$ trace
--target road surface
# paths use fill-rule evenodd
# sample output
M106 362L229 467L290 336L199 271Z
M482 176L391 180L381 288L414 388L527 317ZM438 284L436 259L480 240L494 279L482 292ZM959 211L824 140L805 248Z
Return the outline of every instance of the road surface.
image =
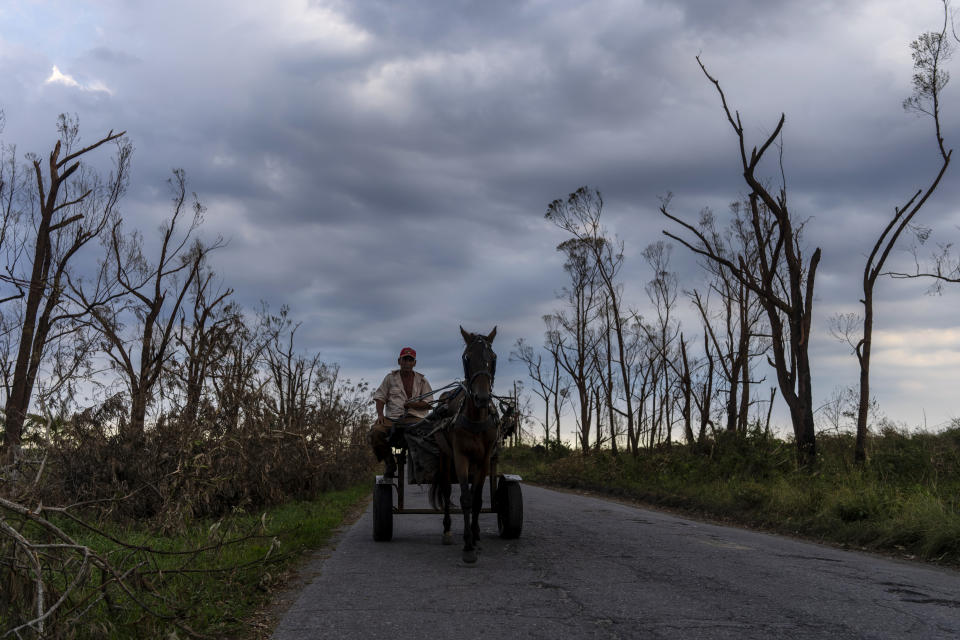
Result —
M275 640L351 638L455 638L459 640L509 638L739 638L960 638L960 572L835 549L784 537L699 522L605 500L523 485L524 523L520 539L502 540L496 536L496 515L481 515L481 557L474 567L460 561L462 517L454 514L455 546L440 545L441 518L433 515L394 515L394 541L374 543L370 508L342 537L321 566L310 569L320 575L301 592L274 632ZM407 487L407 507L426 506L426 488Z

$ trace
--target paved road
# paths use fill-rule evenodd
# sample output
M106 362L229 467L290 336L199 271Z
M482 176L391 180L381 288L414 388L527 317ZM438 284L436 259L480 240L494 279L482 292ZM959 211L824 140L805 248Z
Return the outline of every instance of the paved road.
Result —
M520 539L507 541L497 538L495 515L482 515L481 558L476 566L465 566L460 559L460 545L440 545L440 517L429 515L394 516L394 541L380 544L372 540L372 515L370 509L347 531L319 569L319 577L305 589L274 631L276 640L301 640L317 638L458 638L550 638L960 638L960 573L840 550L766 534L706 524L612 502L524 485L524 528ZM425 491L415 486L407 488L407 507L425 503ZM459 537L463 520L455 515L454 531Z

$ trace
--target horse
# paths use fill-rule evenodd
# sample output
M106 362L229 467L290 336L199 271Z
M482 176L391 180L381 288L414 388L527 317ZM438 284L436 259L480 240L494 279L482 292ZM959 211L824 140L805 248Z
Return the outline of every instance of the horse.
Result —
M476 543L479 538L479 516L482 506L484 483L490 471L491 457L495 450L498 436L498 426L492 407L492 393L496 368L496 355L491 346L496 334L496 326L487 336L465 332L461 325L460 330L466 344L462 357L464 381L446 402L448 414L456 416L449 428L436 434L441 451L441 464L430 487L430 501L432 506L443 510L443 544L452 544L450 509L451 501L451 479L454 473L460 486L460 502L464 520L464 545L462 555L463 562L472 564L477 561Z

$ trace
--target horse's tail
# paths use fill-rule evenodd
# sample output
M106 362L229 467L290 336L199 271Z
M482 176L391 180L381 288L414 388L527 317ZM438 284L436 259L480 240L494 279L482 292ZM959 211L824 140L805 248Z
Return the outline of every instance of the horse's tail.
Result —
M447 503L450 492L448 491L449 479L446 468L442 464L435 474L429 492L429 501L432 508L444 511L448 508Z

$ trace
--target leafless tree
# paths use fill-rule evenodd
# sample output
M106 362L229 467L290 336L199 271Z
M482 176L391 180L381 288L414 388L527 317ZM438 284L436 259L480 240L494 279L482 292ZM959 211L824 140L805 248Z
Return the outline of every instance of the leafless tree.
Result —
M635 368L630 354L632 350L629 345L624 345L622 352L623 356L617 361L626 361L627 365L619 370L621 377L626 371L627 379L618 379L613 366L615 358L613 339L615 322L612 318L616 308L609 300L609 296L605 293L604 302L601 306L602 330L602 341L597 342L594 359L598 377L602 389L610 438L610 445L614 454L618 454L618 440L620 433L621 418L627 417L627 436L634 431L631 384L634 377L633 368ZM617 396L622 393L626 398L626 411L619 410ZM628 333L621 328L620 338L630 337Z
M283 306L278 315L270 315L266 317L267 332L270 338L264 353L270 387L272 391L273 411L278 428L291 432L297 432L307 425L313 387L321 366L319 355L310 357L299 354L295 346L295 335L301 323L294 324L289 317L289 307Z
M698 384L699 393L694 394L700 417L697 443L703 443L705 438L707 425L712 426L711 413L714 389L715 361L708 338L708 332L705 327L704 334L705 367Z
M31 250L24 255L24 270L10 271L2 280L24 294L16 334L16 357L12 370L5 409L4 447L7 458L16 457L20 446L23 427L41 365L50 345L66 346L60 339L84 326L80 319L85 312L69 305L65 297L70 262L85 245L103 232L112 218L117 204L125 190L132 146L124 137L125 132L111 132L92 144L80 147L79 126L76 119L61 115L58 121L59 139L44 165L39 156L29 157L33 172L33 189L5 194L6 211L10 213L4 221L4 234L12 214L13 202L19 197L22 208L29 212L35 231L26 244ZM83 163L84 157L98 148L112 142L116 144L113 170L106 179Z
M551 359L553 376L552 383L553 387L556 391L553 395L552 405L554 418L553 422L555 431L555 442L558 446L561 442L560 420L564 407L570 400L570 381L563 373L563 368L560 363L563 341L559 332L555 328L555 323L550 315L543 318L548 328L544 335L544 348L549 354Z
M322 363L317 368L314 378L313 393L315 400L314 418L324 451L332 451L337 458L349 446L364 446L362 440L371 421L369 407L370 390L365 382L354 384L350 381L341 378L339 365Z
M790 410L799 461L807 467L816 461L816 440L813 415L811 373L808 353L816 271L820 258L818 247L808 259L803 255L802 224L797 224L789 211L785 178L781 159L779 168L782 182L775 196L756 174L766 153L780 136L785 120L784 114L762 144L749 150L739 112L731 112L719 83L696 57L702 71L718 92L727 119L737 136L743 175L750 192L748 196L753 244L758 250L759 271L750 269L745 254L727 254L697 227L669 213L669 198L665 198L660 208L662 214L694 235L695 241L689 241L665 230L665 235L680 242L696 253L720 265L737 280L757 295L766 313L771 332L773 362L781 392Z
M192 425L196 423L203 394L217 361L224 357L228 340L228 332L232 321L229 305L224 304L234 290L215 287L214 272L208 268L203 268L191 287L192 308L181 310L179 325L173 336L181 354L181 360L174 365L172 373L184 395L181 414L183 424Z
M98 279L92 286L81 283L73 289L75 294L90 311L94 322L102 337L106 354L126 381L131 404L126 436L136 438L143 434L146 415L155 387L173 354L174 332L185 300L200 272L206 256L222 243L206 244L196 238L196 231L202 221L203 207L194 193L189 203L184 172L178 169L168 181L172 191L173 211L170 219L162 225L159 255L155 263L150 262L144 252L142 236L136 232L126 234L118 221L112 228L108 245L109 255L102 263ZM189 210L192 216L184 225L184 214Z
M237 429L241 422L245 410L249 410L258 404L263 385L258 379L258 368L264 352L271 340L267 328L258 323L249 323L240 308L234 303L225 308L224 315L229 321L224 328L224 356L214 361L211 373L211 380L218 409L217 418L223 430L229 433Z
M657 354L658 379L660 383L659 411L656 415L655 428L651 438L651 447L658 440L657 433L665 430L667 444L672 441L671 399L674 387L677 383L672 364L677 358L675 343L680 331L679 322L673 317L678 291L678 278L675 272L670 271L670 261L672 246L662 241L658 241L645 248L642 254L653 273L653 278L647 283L645 290L657 316L653 324L646 325L649 339Z
M751 362L753 358L765 352L768 345L759 338L763 308L751 290L715 261L705 259L701 264L711 277L705 296L696 290L688 294L700 314L710 342L713 346L726 386L726 431L745 433L749 416L751 380ZM749 202L734 202L731 206L732 219L729 228L722 234L716 227L715 217L708 208L701 211L699 227L704 234L710 238L713 246L725 255L732 255L735 246L743 256L749 270L760 270L757 263L758 255L752 241L751 224L749 220ZM711 310L711 293L715 293L720 311Z
M544 445L549 449L552 435L551 428L552 408L556 407L560 400L559 396L561 388L560 366L556 359L551 359L549 364L544 363L542 353L537 353L533 347L522 338L518 338L510 355L510 360L523 363L526 367L528 376L536 384L532 392L544 402L544 413L541 422L544 432ZM557 419L557 439L555 443L559 444L559 419Z
M21 167L17 160L16 146L0 143L0 252L3 256L3 273L0 277L0 304L23 298L26 294L20 278L14 272L24 255L29 244L28 225L20 223L27 213L23 206L32 202L35 187L31 184L32 176L28 166ZM0 133L5 125L5 115L0 109Z
M692 398L694 397L690 361L688 357L685 338L681 332L680 337L680 349L682 369L680 373L679 381L683 399L682 415L685 438L689 446L695 444L695 438L692 428Z
M546 217L580 241L589 251L596 269L596 274L606 294L610 323L616 342L608 351L608 363L615 358L619 369L619 383L626 407L622 410L614 405L612 391L614 384L612 378L606 385L610 410L626 419L628 440L634 430L633 394L632 383L634 376L631 369L634 365L630 357L629 333L626 326L629 316L623 307L622 298L622 287L617 280L624 258L624 246L621 240L609 238L601 223L603 200L600 191L585 186L578 189L564 200L554 200L548 207ZM616 419L611 415L611 427Z
M546 318L548 330L557 349L558 362L576 390L579 413L577 421L579 443L584 454L588 453L593 414L594 369L590 364L590 357L597 337L592 325L596 315L599 298L597 277L591 251L582 240L572 239L559 244L558 249L566 255L564 267L570 277L570 285L564 289L564 297L567 303L567 307Z
M870 397L870 359L873 342L874 313L873 304L873 293L878 277L883 274L884 264L902 234L913 222L914 218L936 189L947 170L953 151L945 148L940 126L940 96L950 77L943 67L952 54L952 44L948 38L949 10L948 2L944 1L943 25L938 33L932 31L922 34L910 44L913 58L913 93L902 104L906 111L928 116L933 122L940 164L927 188L917 190L903 205L895 207L893 216L878 237L863 268L863 316L861 320L846 315L834 317L831 322L831 332L837 337L851 344L860 366L860 393L857 411L857 436L854 448L854 462L862 465L867 459L866 443L868 422L872 401ZM940 281L951 281L953 270L947 251L935 256L933 270L922 273L919 266L914 274L894 273L894 277L914 277L931 276ZM859 340L852 338L858 325L862 332Z

